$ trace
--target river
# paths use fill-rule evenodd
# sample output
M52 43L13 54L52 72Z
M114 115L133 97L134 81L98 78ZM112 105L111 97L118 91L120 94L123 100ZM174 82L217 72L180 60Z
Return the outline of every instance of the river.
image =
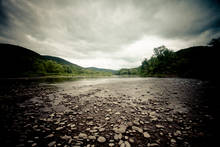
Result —
M0 93L1 124L0 141L3 146L86 146L90 147L95 146L123 146L127 147L132 146L181 146L185 147L192 146L202 146L213 145L217 142L218 126L219 121L217 112L219 111L219 104L216 97L217 89L215 85L207 81L203 81L194 79L168 78L115 78L75 78L61 79L57 78L53 79L21 79L1 80Z

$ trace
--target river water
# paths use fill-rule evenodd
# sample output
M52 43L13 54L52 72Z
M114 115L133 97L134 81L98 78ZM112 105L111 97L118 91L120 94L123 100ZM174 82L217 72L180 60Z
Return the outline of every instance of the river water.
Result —
M216 98L217 88L213 83L194 79L168 78L115 78L61 78L49 79L41 78L39 79L1 80L0 92L1 124L0 142L6 146L205 146L215 144L219 128L218 125L219 121L218 116L219 105Z

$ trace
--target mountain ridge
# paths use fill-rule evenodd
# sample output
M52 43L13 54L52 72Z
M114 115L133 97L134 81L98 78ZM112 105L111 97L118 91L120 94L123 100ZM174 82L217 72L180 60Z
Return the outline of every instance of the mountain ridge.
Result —
M61 75L74 75L72 76L79 75L108 75L112 74L111 72L101 71L94 70L85 68L73 63L59 57L50 56L46 55L41 55L31 50L20 46L9 44L0 43L1 54L0 55L0 66L2 67L0 72L0 76L3 77L11 77L32 76L41 76L58 74Z

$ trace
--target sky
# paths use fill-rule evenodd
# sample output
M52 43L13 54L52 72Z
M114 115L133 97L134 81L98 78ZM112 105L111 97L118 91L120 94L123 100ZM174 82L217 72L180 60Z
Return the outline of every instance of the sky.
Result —
M152 56L154 48L164 45L168 48L175 51L192 46L202 45L206 45L212 38L216 38L220 36L220 2L217 0L0 0L0 43L9 43L25 47L43 55L57 56L84 67L95 67L115 69L126 68L131 68L139 66L144 59Z

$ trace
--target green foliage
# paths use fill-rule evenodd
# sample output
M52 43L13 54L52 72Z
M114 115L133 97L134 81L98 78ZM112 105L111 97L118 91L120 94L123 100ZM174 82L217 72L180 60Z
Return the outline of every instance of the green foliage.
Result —
M125 69L121 69L115 74L120 75L138 75L139 73L139 69L137 68L133 68L129 69L123 68Z
M176 72L172 70L176 65L175 66L174 62L176 59L175 53L172 51L168 49L164 46L160 46L160 47L154 49L154 53L152 57L148 60L146 59L143 61L141 66L140 69L141 72L140 72L142 76L150 76L159 74L163 75L164 74L172 74Z

